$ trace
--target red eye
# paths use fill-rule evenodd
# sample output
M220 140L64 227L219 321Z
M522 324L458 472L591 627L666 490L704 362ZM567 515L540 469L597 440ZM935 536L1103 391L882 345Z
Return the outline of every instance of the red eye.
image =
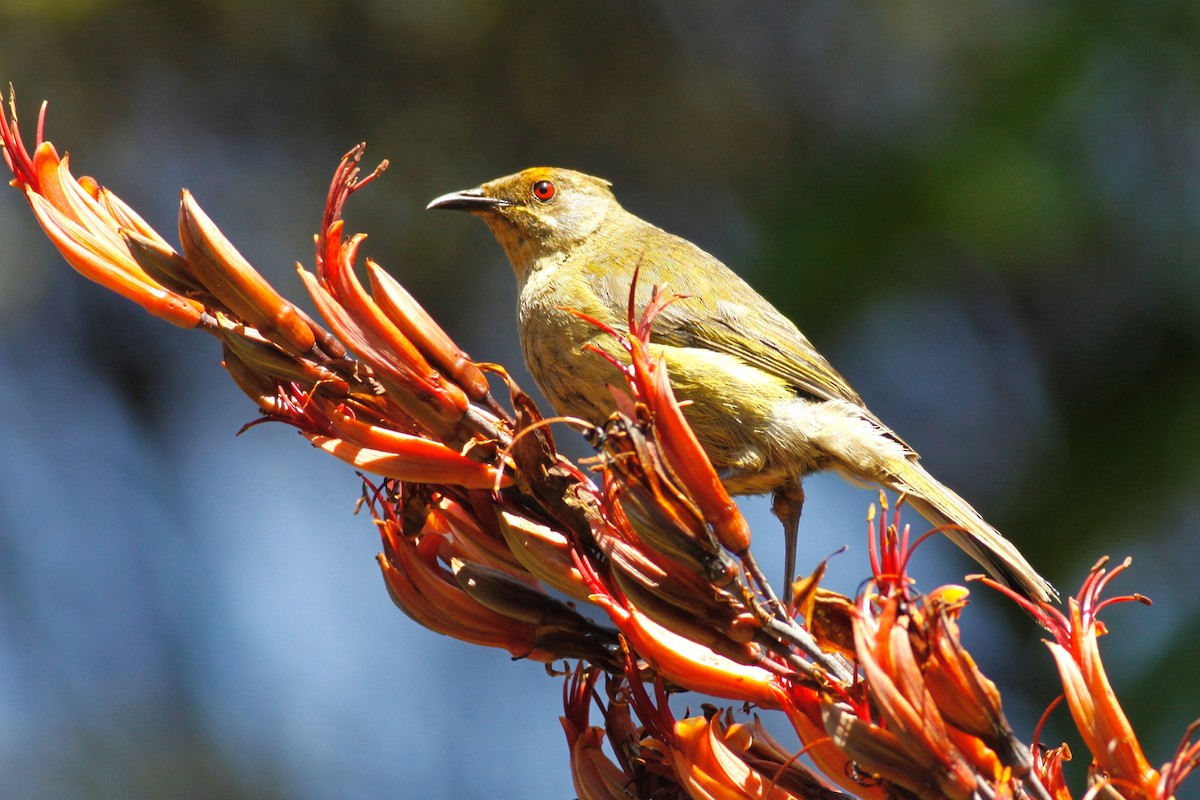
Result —
M556 187L550 180L541 180L533 184L532 189L532 193L535 198L541 202L549 202L556 195Z

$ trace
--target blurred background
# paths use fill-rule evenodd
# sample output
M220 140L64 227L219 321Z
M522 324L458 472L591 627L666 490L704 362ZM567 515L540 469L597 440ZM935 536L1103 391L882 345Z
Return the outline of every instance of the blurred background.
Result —
M739 3L333 0L0 0L0 81L15 83L28 140L42 99L51 101L47 133L79 174L93 174L173 240L179 188L187 187L243 253L289 297L306 300L292 265L310 258L329 177L341 154L361 139L391 170L350 202L347 230L370 233L363 251L391 269L476 359L517 366L513 275L484 226L462 215L424 213L428 199L536 164L564 165L610 178L624 206L718 255L788 313L939 477L969 498L1064 592L1073 592L1098 556L1135 557L1114 591L1150 594L1156 606L1110 608L1106 663L1154 765L1165 761L1200 706L1200 618L1194 572L1200 556L1200 10L1194 2ZM168 327L74 274L48 245L17 191L0 191L0 658L0 795L17 798L572 797L556 680L534 665L437 636L414 625L389 603L373 560L378 540L369 519L353 516L357 478L280 426L235 433L256 411L225 377L212 339ZM999 686L1023 739L1058 691L1049 657L1032 622L979 586L964 622L968 644ZM832 563L832 586L853 593L866 575L865 511L876 495L823 476L811 480L801 534L804 569L848 543ZM940 537L921 546L917 573L927 590L975 569ZM777 571L780 539L764 500L748 500L759 553ZM1085 751L1060 708L1043 738L1075 749L1078 797Z

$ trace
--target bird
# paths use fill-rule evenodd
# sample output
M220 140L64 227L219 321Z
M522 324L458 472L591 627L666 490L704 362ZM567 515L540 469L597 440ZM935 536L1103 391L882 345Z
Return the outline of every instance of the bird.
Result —
M616 409L609 385L624 385L619 370L600 353L628 360L614 339L586 316L617 330L626 324L631 287L637 269L637 303L644 308L653 285L680 296L652 321L651 353L664 359L672 387L693 430L732 495L773 495L772 510L784 526L787 588L795 577L796 543L804 500L803 477L831 469L854 483L892 489L984 568L993 579L1040 603L1057 599L1057 592L1000 533L968 503L925 470L914 450L867 408L861 397L800 332L797 326L726 265L690 241L667 232L622 208L609 181L566 168L534 167L468 189L438 196L426 208L465 211L485 221L510 262L518 285L518 330L526 367L555 411L601 425Z

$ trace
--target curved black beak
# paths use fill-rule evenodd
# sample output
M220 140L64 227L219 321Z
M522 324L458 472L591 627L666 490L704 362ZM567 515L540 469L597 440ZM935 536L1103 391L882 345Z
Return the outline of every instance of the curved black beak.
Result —
M479 187L445 194L436 198L427 205L427 210L439 209L450 210L481 211L509 205L507 201L485 195Z

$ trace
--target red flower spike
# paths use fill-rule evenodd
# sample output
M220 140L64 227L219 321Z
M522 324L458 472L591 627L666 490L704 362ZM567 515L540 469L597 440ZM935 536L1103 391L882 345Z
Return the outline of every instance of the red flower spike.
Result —
M1069 800L1060 765L1070 756L1066 748L1029 754L1007 728L996 689L961 646L956 621L966 605L965 589L946 586L922 597L905 573L915 542L883 505L878 523L871 517L872 592L857 605L819 589L819 575L800 594L806 632L781 607L773 618L757 602L771 591L751 566L748 528L689 429L651 335L654 318L675 300L657 286L639 316L631 290L625 329L597 348L627 379L614 404L625 416L602 432L625 441L602 446L603 491L557 455L544 429L506 452L515 425L490 397L485 376L389 274L367 259L367 283L354 274L360 235L343 241L342 213L347 197L380 173L360 177L361 145L345 157L334 176L317 241L315 272L301 274L319 309L363 361L262 281L186 195L182 205L184 247L177 253L129 207L91 178L72 178L68 161L43 139L44 104L31 150L22 142L11 103L0 124L5 163L52 242L79 272L177 325L218 333L231 378L275 421L287 422L334 455L392 478L366 490L384 542L379 562L389 592L406 614L435 631L543 662L569 656L591 666L578 673L563 709L577 790L581 798L668 797L827 797L828 788L803 783L787 750L769 741L759 725L735 725L717 710L677 723L668 708L667 684L784 711L805 745L803 752L843 789L860 798L908 797ZM1014 598L1049 630L1066 702L1092 756L1089 796L1165 800L1200 763L1194 726L1161 771L1151 768L1111 690L1099 656L1100 609L1140 597L1100 598L1109 580L1125 568L1097 566L1065 610ZM544 586L599 604L618 625L622 638L576 614L572 605L548 599ZM513 389L513 402L532 423L531 401ZM595 692L600 670L607 673L608 705ZM589 726L587 712L594 701L606 724Z

